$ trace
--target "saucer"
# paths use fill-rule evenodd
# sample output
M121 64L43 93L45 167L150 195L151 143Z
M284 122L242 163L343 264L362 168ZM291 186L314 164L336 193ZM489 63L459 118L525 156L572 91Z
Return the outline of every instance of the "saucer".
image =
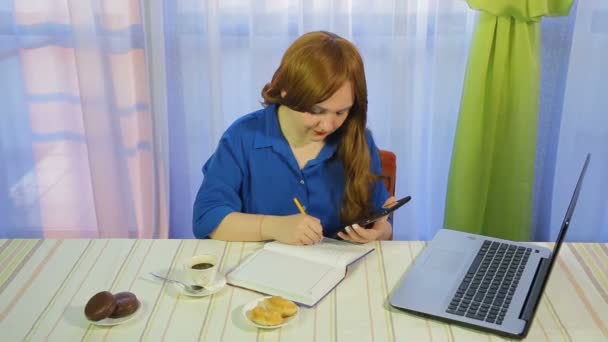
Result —
M276 325L268 326L264 325L260 325L254 322L249 318L247 313L253 309L261 302L268 298L271 298L271 296L264 297L258 298L244 305L243 306L241 312L247 323L254 327L265 329L273 329L281 327L286 325L290 323L297 318L300 312L300 309L298 305L298 311L293 315L284 319L283 323Z
M205 289L200 292L196 293L192 293L188 292L179 284L173 283L173 286L180 294L193 297L203 297L211 295L216 293L220 291L226 284L226 279L223 274L218 272L215 277L213 284L205 287Z
M135 318L140 315L140 314L143 310L144 304L142 301L139 301L140 304L137 310L131 314L127 316L119 318L109 318L109 317L98 321L94 321L90 320L87 317L86 320L90 323L99 326L112 326L122 324L127 322Z

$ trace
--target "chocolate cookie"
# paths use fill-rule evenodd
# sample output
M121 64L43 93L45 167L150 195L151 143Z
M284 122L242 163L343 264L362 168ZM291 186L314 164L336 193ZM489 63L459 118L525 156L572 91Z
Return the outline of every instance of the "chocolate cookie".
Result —
M89 320L94 321L98 321L108 317L113 313L116 307L116 301L114 295L107 291L103 291L96 294L90 298L85 307L85 315Z
M134 293L128 292L121 292L114 295L116 302L116 307L109 317L114 318L119 318L127 316L132 314L138 309L140 304L137 298Z

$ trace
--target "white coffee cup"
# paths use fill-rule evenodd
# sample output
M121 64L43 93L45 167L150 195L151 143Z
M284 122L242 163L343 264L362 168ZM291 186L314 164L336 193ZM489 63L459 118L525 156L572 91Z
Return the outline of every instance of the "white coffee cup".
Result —
M218 267L218 258L214 255L198 255L191 257L189 261L184 265L186 275L193 283L197 285L204 286L210 285L214 282Z

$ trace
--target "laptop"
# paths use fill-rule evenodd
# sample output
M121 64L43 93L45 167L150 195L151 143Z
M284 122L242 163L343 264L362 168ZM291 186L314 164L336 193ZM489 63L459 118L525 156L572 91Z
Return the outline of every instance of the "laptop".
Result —
M537 307L565 236L571 220L590 158L588 153L560 230L554 250L529 243L516 242L442 228L420 254L390 295L389 301L392 306L418 315L464 325L469 327L515 338L523 338L527 335Z

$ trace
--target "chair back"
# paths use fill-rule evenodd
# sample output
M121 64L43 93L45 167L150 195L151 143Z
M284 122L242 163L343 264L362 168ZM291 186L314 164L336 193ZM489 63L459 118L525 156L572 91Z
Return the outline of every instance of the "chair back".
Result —
M396 156L393 152L386 150L381 150L380 148L379 152L381 161L382 169L382 173L385 178L384 180L388 191L391 196L394 196L395 192L396 176Z

